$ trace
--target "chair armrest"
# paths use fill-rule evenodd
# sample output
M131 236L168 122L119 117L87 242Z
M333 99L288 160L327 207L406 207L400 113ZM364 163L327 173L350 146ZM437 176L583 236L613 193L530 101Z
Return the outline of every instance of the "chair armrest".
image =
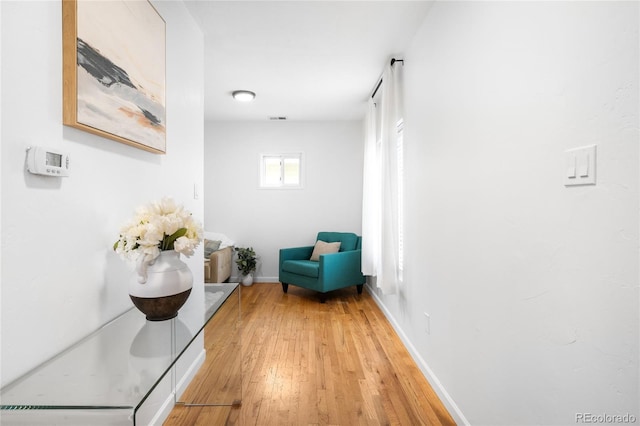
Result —
M288 260L307 260L311 257L313 250L314 246L306 246L304 247L286 248L280 249L279 256L279 271L282 272L282 267L284 262Z
M231 271L233 252L233 247L227 247L225 248L211 253L209 260L210 275L209 282L223 282L230 277Z
M364 277L361 272L361 249L342 252L320 255L320 261L319 270L320 278L326 282L350 282L354 284L359 284L364 282Z

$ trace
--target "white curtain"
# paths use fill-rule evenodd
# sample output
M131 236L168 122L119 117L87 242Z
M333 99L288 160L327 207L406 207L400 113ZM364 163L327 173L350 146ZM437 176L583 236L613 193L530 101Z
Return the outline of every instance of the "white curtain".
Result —
M377 145L375 115L371 100L367 122L365 148L365 160L363 198L363 274L377 276L376 285L385 294L396 294L401 279L400 260L400 197L401 177L399 171L401 160L398 153L402 151L399 145L399 126L402 122L402 96L401 79L402 65L386 65L383 75L380 120L380 143Z
M365 121L364 165L363 174L362 241L362 274L369 276L377 276L381 242L380 231L381 192L380 187L380 161L376 130L376 106L372 98L369 98L367 114Z

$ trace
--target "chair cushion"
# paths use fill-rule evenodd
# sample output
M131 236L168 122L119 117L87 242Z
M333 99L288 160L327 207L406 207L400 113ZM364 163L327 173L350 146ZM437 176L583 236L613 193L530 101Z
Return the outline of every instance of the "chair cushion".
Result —
M319 263L315 261L307 260L288 260L282 263L282 270L288 272L300 275L317 278L319 275Z
M325 254L336 253L340 251L341 242L335 242L329 243L324 241L318 240L315 245L312 254L310 258L311 261L319 261L320 255Z
M357 249L358 237L355 233L331 232L319 232L317 236L317 240L321 240L327 242L341 242L340 251L349 251Z

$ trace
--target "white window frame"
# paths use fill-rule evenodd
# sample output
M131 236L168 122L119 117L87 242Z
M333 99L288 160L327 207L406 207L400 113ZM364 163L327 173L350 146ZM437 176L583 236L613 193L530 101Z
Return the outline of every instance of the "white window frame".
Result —
M300 189L304 188L304 156L302 152L295 152L291 153L278 153L260 154L260 164L259 187L261 189ZM280 172L281 174L280 183L276 185L270 185L266 183L266 159L271 159L274 158L280 158ZM298 184L284 184L284 169L283 164L286 159L297 159L299 162L299 169Z

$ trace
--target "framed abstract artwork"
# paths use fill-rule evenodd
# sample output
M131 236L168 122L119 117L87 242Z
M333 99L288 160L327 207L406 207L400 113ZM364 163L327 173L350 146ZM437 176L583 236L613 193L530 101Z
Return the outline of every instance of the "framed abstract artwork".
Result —
M166 53L165 22L148 0L119 0L103 1L81 0L62 0L63 28L63 124L86 131L155 153L166 153L166 114L165 95L166 73Z

